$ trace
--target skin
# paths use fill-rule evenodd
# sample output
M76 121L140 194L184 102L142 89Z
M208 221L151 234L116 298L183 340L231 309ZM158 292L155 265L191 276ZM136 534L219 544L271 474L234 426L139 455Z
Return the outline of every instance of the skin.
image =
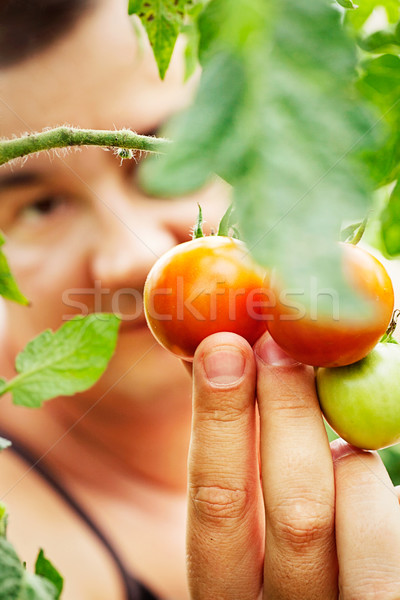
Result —
M253 351L243 339L229 333L220 333L205 339L197 349L194 364L194 417L189 465L188 536L189 577L192 599L249 600L260 598L271 600L337 600L340 592L340 600L394 600L400 597L400 511L397 490L393 487L377 453L360 451L340 440L329 446L315 392L313 369L294 361L279 348L267 333L256 344ZM260 418L260 468L257 459L256 395Z
M29 173L34 176L23 185L0 188L0 226L7 235L6 253L16 278L32 304L29 310L8 302L4 307L0 373L11 376L15 354L35 335L47 327L58 327L66 316L84 310L112 310L115 297L121 297L119 308L126 316L115 357L99 383L87 393L51 402L38 411L14 407L4 399L0 424L12 438L19 439L56 474L107 535L129 569L162 597L177 600L244 600L260 596L263 573L267 600L337 598L337 559L340 564L341 599L399 598L400 518L397 497L376 455L338 448L333 462L315 397L312 370L286 361L282 367L276 346L258 344L254 353L244 340L233 334L219 334L202 342L194 359L193 427L190 377L179 361L156 344L141 319L128 319L137 310L131 295L121 295L121 290L142 290L146 274L159 255L188 236L200 200L208 223L214 226L226 207L225 188L218 183L191 198L165 201L147 198L137 185L135 163L121 163L108 151L93 148L30 158L24 163L0 168L0 177ZM182 87L182 67L178 54L164 84L160 82L149 52L140 52L125 15L126 3L99 0L97 9L56 45L23 63L0 73L2 136L68 123L93 128L129 126L141 133L152 131L190 98L194 83ZM53 491L12 452L5 452L0 461L0 496L10 510L9 536L30 568L40 544L66 577L65 600L124 599L119 573L106 551ZM239 354L244 373L234 383L232 351ZM190 434L188 524L186 535L187 463ZM49 196L60 198L46 212L38 202ZM260 413L260 430L255 409L256 394ZM190 594L186 582L187 551ZM262 487L259 481L259 454L261 458ZM376 565L373 578L364 576Z
M6 252L13 273L31 303L29 309L7 302L3 320L7 327L2 333L1 373L11 377L15 354L46 327L57 328L67 316L83 311L118 309L125 316L116 354L101 381L87 393L48 404L41 411L18 409L3 401L1 423L11 437L21 440L55 472L63 474L63 481L101 524L121 554L127 566L161 594L178 599L187 597L185 570L185 514L186 466L191 414L191 380L178 361L158 345L145 325L142 312L137 320L130 319L137 309L132 292L141 293L148 270L159 256L177 243L190 239L190 230L197 216L197 201L202 203L207 228L217 223L226 208L226 188L218 183L192 197L168 201L148 198L136 183L137 162L122 162L111 153L97 147L39 156L0 169L3 185L0 192L0 225L7 237ZM156 130L167 117L190 101L196 81L183 85L183 64L178 54L165 82L161 84L150 50L141 51L126 15L126 2L100 2L99 8L81 20L74 31L43 53L1 73L1 123L4 137L67 122L91 128L130 127L142 134ZM32 564L40 542L66 576L66 599L82 597L81 582L92 568L66 550L76 544L72 535L65 538L65 551L60 547L56 528L46 527L47 505L34 501L32 512L25 509L26 498L36 498L23 465L18 468L11 454L3 460L14 463L2 480L1 493L11 512L23 516L11 518L10 533L25 558ZM99 576L97 585L86 598L117 598L115 580L110 589ZM30 176L18 185L4 185L7 177ZM41 210L41 200L51 197L48 212ZM81 524L81 537L89 536ZM29 103L25 89L29 81ZM102 562L111 563L106 554Z

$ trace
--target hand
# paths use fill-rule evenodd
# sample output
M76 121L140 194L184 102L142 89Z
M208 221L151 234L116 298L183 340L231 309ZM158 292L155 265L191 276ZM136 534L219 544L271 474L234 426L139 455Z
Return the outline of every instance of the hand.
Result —
M188 574L192 600L338 600L361 600L400 600L400 511L398 495L377 453L358 450L339 439L329 446L315 390L313 369L292 361L267 334L257 342L254 352L244 340L234 334L223 333L210 336L198 348L193 365L194 387L193 427L189 463L188 550Z

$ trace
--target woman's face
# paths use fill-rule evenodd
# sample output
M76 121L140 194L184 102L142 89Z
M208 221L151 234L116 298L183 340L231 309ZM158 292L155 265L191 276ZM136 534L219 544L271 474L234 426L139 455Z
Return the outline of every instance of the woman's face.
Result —
M178 376L186 377L178 361L156 345L144 322L140 299L146 274L156 259L170 247L189 238L190 229L196 217L198 201L202 204L206 219L213 226L224 211L225 201L223 189L209 188L193 198L163 201L147 197L137 183L137 161L131 160L122 162L110 151L99 148L44 153L17 164L0 167L0 226L7 238L5 252L20 287L32 304L29 308L7 302L7 344L10 359L34 336L49 327L55 329L72 314L112 310L124 315L118 349L102 384L105 390L120 377L120 389L140 389L143 396L150 395ZM160 81L150 51L140 48L126 13L126 2L100 2L100 8L82 19L73 32L42 53L1 73L1 136L8 137L64 124L86 128L105 129L128 127L142 134L155 133L169 115L187 103L192 93L193 84L183 85L183 66L177 57L164 82Z

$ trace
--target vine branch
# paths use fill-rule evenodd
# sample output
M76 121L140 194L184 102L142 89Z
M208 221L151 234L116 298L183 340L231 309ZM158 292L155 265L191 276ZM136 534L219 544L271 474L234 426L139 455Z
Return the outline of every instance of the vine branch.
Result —
M13 139L0 140L0 165L4 165L11 160L29 155L29 154L45 150L75 146L85 146L92 145L104 147L113 147L157 153L162 153L171 142L164 138L140 135L128 129L120 130L102 130L80 129L66 126L62 126L37 133L29 134Z

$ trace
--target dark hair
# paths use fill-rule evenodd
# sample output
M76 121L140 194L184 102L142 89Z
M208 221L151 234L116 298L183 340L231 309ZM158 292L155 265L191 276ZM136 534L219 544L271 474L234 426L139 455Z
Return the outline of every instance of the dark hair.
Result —
M19 63L46 48L62 36L69 32L90 7L94 6L96 0L0 0L0 67L7 67Z

